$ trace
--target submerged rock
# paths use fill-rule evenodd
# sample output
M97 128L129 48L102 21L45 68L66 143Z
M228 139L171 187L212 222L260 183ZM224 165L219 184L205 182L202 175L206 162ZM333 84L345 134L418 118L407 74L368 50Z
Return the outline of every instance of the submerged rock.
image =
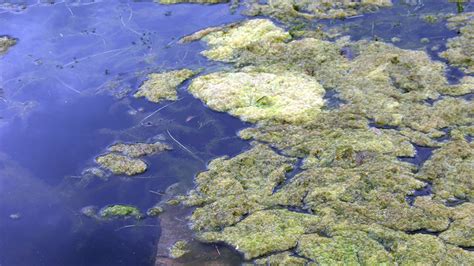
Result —
M122 217L123 218L128 217L132 217L138 219L140 219L142 215L141 214L139 210L135 207L126 205L114 205L103 208L100 212L100 216L103 218L114 218L118 217L118 218Z
M151 144L145 143L140 143L128 144L122 143L114 144L107 149L112 152L122 153L127 156L134 158L152 155L160 152L172 150L172 148L170 145L160 142L156 142Z
M178 70L160 73L153 73L148 75L148 79L141 85L138 91L134 96L138 98L139 97L146 97L149 101L158 103L163 100L177 100L177 95L176 88L182 83L196 74L194 71L187 69Z
M109 170L115 174L119 175L123 174L131 176L145 172L147 168L147 164L143 160L139 159L133 159L126 156L113 153L108 153L108 154L100 156L96 158L96 162L101 166Z
M15 45L17 41L14 39L7 36L0 36L0 55L1 55L7 52L9 48Z
M440 54L441 57L445 58L454 66L458 67L466 73L469 74L474 74L474 11L469 13L464 13L454 17L448 19L448 25L451 29L455 29L459 31L459 36L448 40L447 47L448 49Z

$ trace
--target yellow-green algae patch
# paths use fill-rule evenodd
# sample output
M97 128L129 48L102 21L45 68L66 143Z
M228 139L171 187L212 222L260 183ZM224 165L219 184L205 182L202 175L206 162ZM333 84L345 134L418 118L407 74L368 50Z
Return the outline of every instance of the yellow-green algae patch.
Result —
M448 49L440 54L440 56L445 58L454 66L458 67L466 73L470 74L474 74L474 11L469 13L463 13L448 19L448 25L451 29L455 29L459 31L459 36L448 40L447 47Z
M237 72L233 73L216 73L199 77L192 82L189 91L196 97L204 101L210 108L214 110L227 112L242 119L242 120L251 122L266 121L275 121L293 123L303 123L312 120L318 113L323 104L324 89L317 81L308 75L289 72L275 73L253 72Z
M136 207L125 205L113 205L105 208L100 211L100 216L104 218L125 217L132 217L137 218L137 219L141 217L141 213L140 212Z
M109 170L113 173L118 175L122 175L122 174L131 176L145 172L147 168L147 164L143 160L139 159L133 159L127 156L117 154L113 153L108 153L110 154L103 155L96 158L96 162L101 166Z
M250 47L233 49L225 42L217 43L209 49L230 49L235 70L215 73L198 78L191 86L191 92L215 110L227 112L244 120L258 123L254 127L240 131L241 138L260 141L250 150L230 159L217 159L209 164L209 170L198 175L196 188L189 193L186 203L197 207L190 220L202 241L228 243L243 253L246 258L267 261L277 252L293 252L316 264L365 264L410 265L414 264L469 265L473 263L474 254L459 247L472 247L472 158L472 144L464 138L473 134L472 126L474 106L470 100L455 96L465 94L472 90L469 77L463 79L460 84L450 85L445 76L446 65L434 61L423 51L404 50L385 43L364 41L352 42L345 37L333 42L310 38L291 41L262 41L257 50ZM286 117L282 111L278 116L270 116L259 109L273 102L265 97L264 106L254 107L257 97L266 96L266 85L286 75L303 75L305 79L314 81L327 91L332 90L340 103L337 108L330 107L331 98L310 111ZM437 148L430 159L420 166L401 161L398 157L411 157L417 154L413 144ZM280 95L301 108L306 108L292 97L300 87L289 82ZM286 180L296 156L304 159L297 174ZM229 29L212 30L214 36L240 30L241 24ZM416 191L432 185L433 195L418 197ZM322 94L305 94L304 102L319 101ZM273 75L275 79L257 83L260 74ZM450 207L449 202L468 201L456 207ZM350 50L353 56L345 57L342 50ZM254 112L237 111L243 106ZM252 186L242 180L251 180ZM249 83L239 82L247 78Z
M210 49L203 52L203 55L213 60L226 61L232 61L237 56L239 51L249 49L258 54L262 54L266 52L265 46L271 43L276 43L283 42L291 38L290 34L275 25L271 21L264 19L254 19L241 24L237 27L229 27L221 31L214 31L206 35L203 39L207 42L210 47Z
M276 186L285 180L285 174L292 169L292 164L296 161L277 154L267 146L260 144L255 144L251 149L231 159L221 158L213 160L209 165L209 170L200 174L196 178L197 188L190 192L186 204L202 206L197 208L192 215L191 220L193 228L197 230L216 230L236 223L245 215L267 207L272 204L270 199Z
M169 253L171 258L179 258L190 252L189 251L187 245L188 247L188 242L184 240L179 240L181 241L177 241L170 249L170 251Z
M255 260L255 265L259 265L263 266L270 265L294 265L292 266L299 265L305 265L310 261L304 258L293 256L294 255L290 252L283 252L281 253L275 254L264 258Z
M10 47L15 45L16 44L16 40L11 38L7 36L0 36L0 55L1 55L7 52Z
M313 0L269 0L264 2L256 0L251 0L247 2L248 7L247 14L256 16L257 15L262 15L271 16L283 21L290 21L296 18L300 18L313 19L317 18L321 19L334 18L344 18L358 15L367 12L375 11L382 7L388 7L392 6L391 0L363 0L359 1L339 0L330 0L332 1L322 0L315 1Z
M156 142L151 144L145 143L135 143L131 144L123 143L118 143L113 145L108 148L109 151L114 152L121 153L127 156L134 158L151 155L165 151L169 151L173 148L169 145L161 142Z
M474 143L467 142L463 137L449 142L444 145L439 149L435 151L430 160L426 162L418 176L421 179L427 180L433 183L433 191L437 197L444 200L455 199L465 199L470 201L474 201Z
M224 241L245 254L246 259L251 259L271 252L288 250L296 246L299 238L304 234L310 233L316 230L319 218L312 215L288 211L289 210L265 210L254 213L236 225L227 227L221 232L207 232L199 236L205 241Z
M139 97L146 97L149 101L158 103L163 100L177 100L177 95L176 88L182 83L196 74L194 71L187 69L180 70L176 70L167 72L159 73L153 73L148 75L148 80L143 83L140 87L138 91L134 96L138 98Z

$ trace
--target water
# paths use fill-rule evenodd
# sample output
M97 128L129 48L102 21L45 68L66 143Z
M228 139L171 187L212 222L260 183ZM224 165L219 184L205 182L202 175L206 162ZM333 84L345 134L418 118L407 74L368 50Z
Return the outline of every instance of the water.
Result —
M162 6L153 3L95 2L90 4L74 5L66 3L31 5L20 13L6 12L0 13L1 33L18 38L19 43L0 60L1 77L0 83L5 92L5 101L0 106L0 154L2 158L0 168L0 265L150 265L154 263L160 229L156 219L146 219L139 224L152 226L116 230L125 225L135 224L135 220L97 221L79 214L82 207L91 205L101 207L111 204L133 204L144 212L162 198L148 191L164 191L169 185L179 182L185 188L190 189L195 174L205 169L207 162L216 156L238 154L249 145L236 137L236 131L244 127L244 123L225 114L211 111L185 91L186 83L180 88L179 95L181 99L152 116L147 117L170 102L155 104L143 100L123 96L137 89L149 72L186 67L195 69L202 66L213 66L198 53L205 47L199 43L184 45L175 44L178 38L203 28L242 19L240 15L230 15L227 5L205 6L194 5ZM105 151L106 147L118 141L135 142L149 141L156 138L164 138L175 147L172 152L146 158L150 170L136 178L111 177L108 181L96 180L81 183L76 177L87 167L94 166L94 158ZM192 156L170 139L168 132L196 155Z
M16 1L16 5L8 5L0 1L0 35L9 35L18 39L19 43L0 59L0 86L5 92L5 101L0 100L0 205L0 265L152 265L155 260L157 241L163 233L156 219L149 218L139 222L140 227L120 229L124 226L137 223L133 220L99 221L80 215L81 208L91 205L101 207L111 204L133 204L144 212L163 198L149 191L164 191L168 186L179 182L182 192L193 186L193 177L203 170L211 159L224 155L233 156L248 148L248 143L238 139L235 133L248 125L226 114L211 111L186 92L187 82L179 88L179 101L156 104L128 96L145 80L147 73L169 69L192 68L217 69L225 65L208 61L198 53L206 47L200 42L183 45L176 44L179 38L201 29L244 19L239 13L232 14L227 4L207 6L182 4L171 6L163 6L150 2L108 1L87 1L50 4L46 2ZM437 46L443 51L446 40L457 34L445 28L443 20L433 25L423 22L418 15L436 12L457 12L456 4L440 1L423 1L425 5L408 5L395 0L395 8L341 21L316 21L329 27L342 25L354 39L376 39L388 41L395 35L402 40L395 44L403 48L424 49L437 60L441 60L432 48ZM106 181L97 179L84 182L76 178L85 169L94 165L94 158L115 142L147 142L163 138L174 147L174 151L146 158L150 170L136 178L113 176ZM223 246L218 247L195 244L201 255L189 263L204 264L219 257L227 264L239 264L241 257ZM420 166L431 154L431 150L417 146L417 157L408 160ZM461 75L457 69L449 68L448 77L455 83ZM328 93L327 98L333 101L329 108L337 108L339 103L336 95ZM189 153L172 140L171 136L187 147L193 154ZM429 45L420 43L420 38L430 38ZM473 5L468 3L464 10L470 11Z

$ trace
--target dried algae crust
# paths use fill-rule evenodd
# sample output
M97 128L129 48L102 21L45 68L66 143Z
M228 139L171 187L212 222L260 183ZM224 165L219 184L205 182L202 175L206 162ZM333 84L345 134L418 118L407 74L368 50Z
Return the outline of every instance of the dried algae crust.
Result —
M400 49L385 43L361 41L355 43L345 39L332 42L308 38L293 41L283 40L252 40L260 47L227 45L238 42L229 38L237 38L240 26L246 28L249 21L231 29L211 32L204 40L221 35L225 41L210 44L210 51L227 51L209 58L234 62L235 70L210 74L195 79L190 87L191 93L205 102L213 110L224 111L257 125L239 132L242 138L256 140L251 149L233 158L219 158L209 163L209 170L197 175L196 188L189 193L185 204L197 207L190 218L193 228L203 242L226 242L243 253L247 260L256 259L256 264L267 262L279 256L283 259L294 259L288 253L297 255L298 263L369 265L375 264L398 265L429 264L451 265L456 264L469 265L474 263L474 254L464 248L473 246L472 175L473 171L472 146L465 138L472 136L473 102L457 96L469 91L470 78L465 78L459 85L449 85L444 74L446 65L432 61L425 52ZM420 166L400 161L399 157L412 157L416 153L413 143L437 148L429 160ZM322 101L324 91L333 90L342 104L337 108L328 108L328 100ZM414 192L432 184L433 195L420 197ZM346 58L340 51L344 48L353 51L355 58ZM294 164L298 157L303 159L301 166ZM271 24L260 19L252 23ZM460 201L464 203L453 207L450 203ZM447 137L443 142L438 137Z
M447 47L448 49L440 54L440 56L445 58L454 66L458 67L466 73L469 74L474 74L474 11L469 13L463 13L448 19L448 27L454 30L458 30L460 36L448 40Z
M196 74L196 73L190 70L186 69L181 69L183 70L178 70L160 73L153 73L148 76L148 80L144 82L141 86L138 91L134 96L138 98L141 97L146 97L149 101L157 103L163 100L177 100L177 95L176 88L182 83Z

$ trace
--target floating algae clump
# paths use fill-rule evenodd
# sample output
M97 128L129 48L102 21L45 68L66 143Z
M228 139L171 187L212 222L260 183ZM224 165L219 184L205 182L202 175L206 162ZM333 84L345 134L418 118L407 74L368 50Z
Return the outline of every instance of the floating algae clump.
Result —
M291 35L275 25L271 21L264 19L254 19L241 24L239 27L231 27L222 31L215 31L208 34L203 39L208 43L211 49L204 51L203 54L210 59L222 61L231 61L238 55L239 51L246 50L251 50L255 53L262 54L266 52L265 46L271 43L278 43L291 39Z
M187 69L182 70L178 70L160 73L153 73L148 75L148 80L144 82L141 86L138 91L134 96L137 97L146 97L150 101L158 103L163 100L177 100L177 94L176 89L181 83L195 75L195 72Z
M156 142L151 144L145 143L125 144L123 143L115 144L108 148L109 151L114 152L121 153L127 156L134 158L151 155L165 151L171 150L173 148L167 144L159 142Z
M179 258L190 252L187 248L188 244L188 242L184 240L179 240L181 241L177 241L170 249L170 257L175 258Z
M218 111L224 111L241 118L242 120L251 122L264 121L277 121L295 123L307 122L313 119L318 113L323 104L323 98L324 90L320 84L310 76L288 72L279 73L237 72L235 73L215 73L200 77L194 80L190 86L189 90L193 95L202 100L211 108Z
M133 159L129 157L122 155L112 153L108 153L110 154L103 155L96 158L96 162L103 167L118 175L123 174L130 176L142 173L146 171L147 167L146 163L140 159Z
M474 254L461 248L472 247L472 175L473 171L471 138L474 107L471 100L456 96L468 93L472 90L470 77L463 78L460 84L450 85L445 77L446 65L433 61L425 52L405 50L386 43L363 41L352 42L345 38L332 42L311 38L290 41L260 42L258 49L232 49L227 42L215 42L208 51L217 49L232 50L226 60L234 63L234 69L203 76L192 82L190 92L205 102L211 109L227 112L244 120L257 123L254 127L241 130L240 137L255 140L253 148L231 159L219 158L209 163L209 169L196 177L196 188L189 193L185 203L197 207L190 219L201 240L212 243L225 242L243 253L246 259L257 259L256 263L266 263L278 256L282 259L294 259L287 254L293 251L302 264L310 261L319 264L367 264L408 265L415 264L468 265L473 264ZM415 157L421 146L436 147L430 159L416 165L402 161L400 157ZM223 36L244 26L236 25L229 29L217 29L208 35ZM310 86L318 86L318 93L305 91ZM422 191L432 189L432 195L418 196ZM335 97L340 103L335 107L330 105ZM275 95L279 96L282 104L276 106ZM280 83L271 83L289 77ZM301 157L301 163L294 164Z
M328 1L324 0L320 1L308 0L271 0L263 2L256 0L249 0L247 14L256 16L257 15L262 15L271 16L283 21L291 21L297 18L315 19L316 18L324 19L331 18L344 18L361 14L366 12L375 11L382 7L389 7L392 5L391 0L363 0L359 1L337 0Z
M7 52L10 47L16 44L16 40L8 37L9 36L0 36L0 55L1 55Z
M138 219L142 216L140 212L136 207L124 205L112 205L101 210L100 212L100 216L105 218L124 217L133 217Z
M273 255L271 255L267 257L260 259L255 260L255 264L258 265L305 265L309 262L307 259L299 257L293 256L291 252L283 252Z
M452 18L448 19L448 26L453 29L459 29L459 36L448 40L447 47L448 49L440 54L441 57L445 58L454 66L458 67L466 73L470 74L474 74L474 12L469 13L461 14Z
M462 199L472 201L474 200L474 173L473 169L474 161L474 143L470 143L463 139L454 140L447 143L439 149L435 151L430 160L425 163L418 177L433 183L433 191L436 197L444 200L455 199Z
M255 144L250 150L230 159L220 158L211 162L209 166L209 170L200 174L196 177L197 188L191 192L186 203L189 205L206 205L196 209L191 218L192 223L194 228L198 230L206 229L211 230L217 229L234 224L240 220L245 215L266 207L275 187L285 180L285 173L291 170L291 164L296 161L277 154L265 145Z
M251 215L236 225L227 227L221 232L211 232L205 233L200 237L206 241L224 241L235 247L238 250L244 253L246 259L254 258L271 252L288 250L296 246L298 238L304 234L311 233L315 228L319 220L316 216L284 210L266 210L256 212Z

